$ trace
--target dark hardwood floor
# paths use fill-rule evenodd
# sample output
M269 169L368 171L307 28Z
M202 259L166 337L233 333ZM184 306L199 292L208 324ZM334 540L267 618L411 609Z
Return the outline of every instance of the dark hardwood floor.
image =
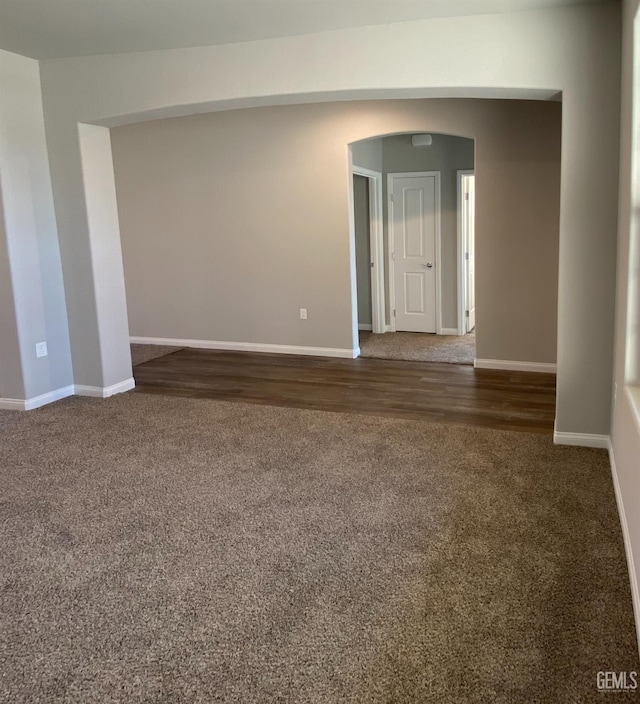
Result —
M362 358L354 360L286 355L184 349L133 367L137 392L215 399L280 406L389 416L478 425L487 427L545 433L552 433L555 414L555 375L545 374L475 369L469 366L440 363L394 361Z

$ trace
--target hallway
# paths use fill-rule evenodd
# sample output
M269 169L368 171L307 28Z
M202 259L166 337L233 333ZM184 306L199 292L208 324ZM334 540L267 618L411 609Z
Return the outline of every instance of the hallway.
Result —
M361 357L382 359L424 362L438 362L469 365L473 365L476 347L475 330L463 336L452 336L421 333L399 332L376 335L369 332L360 332L359 337L360 341Z

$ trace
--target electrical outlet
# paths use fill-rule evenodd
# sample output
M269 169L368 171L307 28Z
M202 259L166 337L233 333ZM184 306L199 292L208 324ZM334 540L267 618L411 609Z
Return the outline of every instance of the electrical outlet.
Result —
M42 342L36 343L36 355L38 358L45 357L48 355L47 345L46 341Z
M305 320L306 320L308 316L306 308L301 308L300 311L300 319Z

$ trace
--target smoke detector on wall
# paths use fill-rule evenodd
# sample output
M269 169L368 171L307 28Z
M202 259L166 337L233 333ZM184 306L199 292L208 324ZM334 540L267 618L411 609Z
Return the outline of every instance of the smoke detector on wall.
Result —
M412 136L411 140L413 147L424 147L431 146L433 142L433 138L431 134L417 134Z

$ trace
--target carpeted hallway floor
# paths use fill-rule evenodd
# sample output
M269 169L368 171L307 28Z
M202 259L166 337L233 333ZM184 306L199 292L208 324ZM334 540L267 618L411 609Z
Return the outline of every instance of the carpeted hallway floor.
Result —
M0 570L0 702L70 703L312 702L533 704L602 702L595 683L598 670L639 670L624 550L606 454L597 450L553 447L551 437L414 421L126 393L106 400L72 398L29 413L0 412L1 541ZM637 700L619 693L616 702Z
M376 334L360 331L359 336L361 356L371 358L425 362L445 362L449 363L473 365L476 354L476 339L475 330L463 336L455 336L405 332L389 332L382 334Z

